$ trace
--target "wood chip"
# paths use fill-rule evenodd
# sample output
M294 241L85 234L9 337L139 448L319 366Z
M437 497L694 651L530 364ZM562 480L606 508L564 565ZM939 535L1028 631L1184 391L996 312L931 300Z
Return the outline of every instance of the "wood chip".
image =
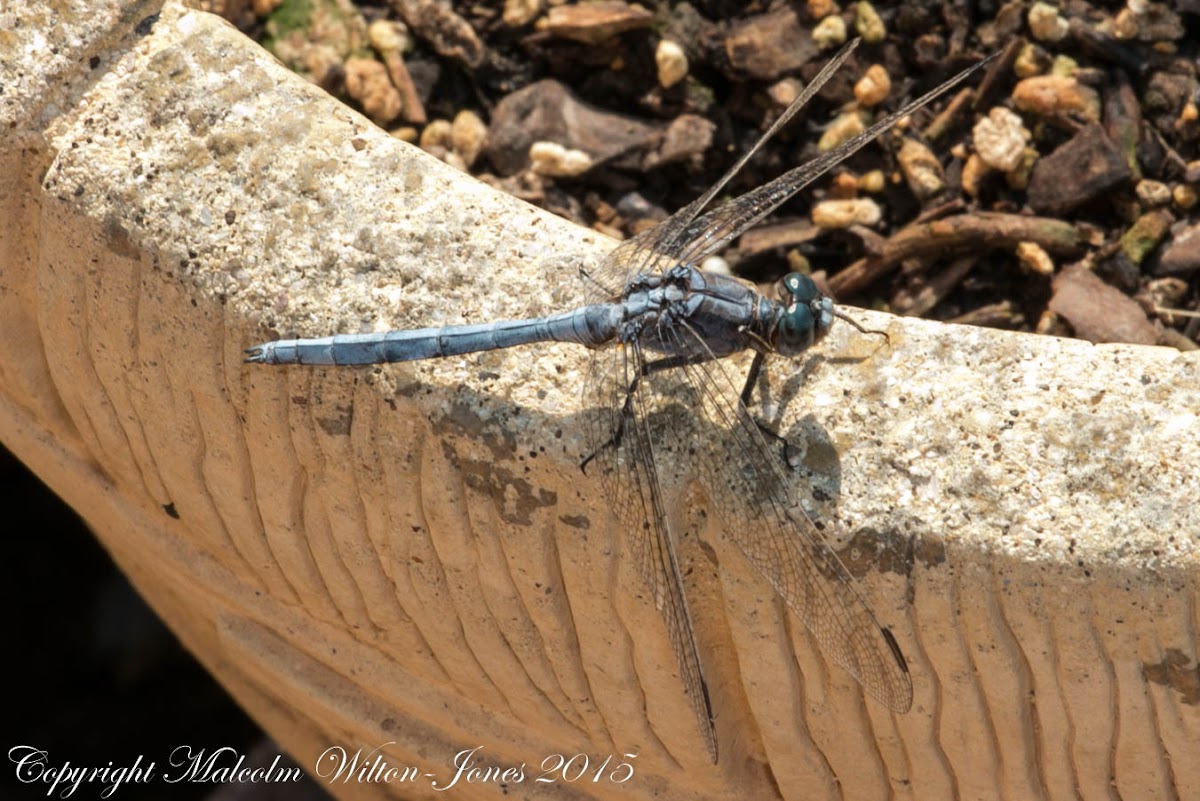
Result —
M1050 310L1069 322L1078 337L1095 343L1112 342L1152 345L1158 342L1157 331L1135 300L1105 283L1083 264L1077 263L1066 267L1052 282L1053 295L1049 303Z
M732 67L760 80L773 80L790 71L797 69L817 56L818 50L806 28L801 25L794 11L789 6L753 17L733 29L725 41L725 51Z
M626 31L649 28L653 22L653 14L639 5L619 2L598 2L558 6L550 9L545 19L538 25L539 29L554 36L592 45L598 45Z
M1062 215L1114 189L1132 178L1132 172L1123 156L1107 136L1101 124L1093 123L1083 128L1071 139L1049 155L1039 159L1034 166L1028 189L1029 204L1039 214Z

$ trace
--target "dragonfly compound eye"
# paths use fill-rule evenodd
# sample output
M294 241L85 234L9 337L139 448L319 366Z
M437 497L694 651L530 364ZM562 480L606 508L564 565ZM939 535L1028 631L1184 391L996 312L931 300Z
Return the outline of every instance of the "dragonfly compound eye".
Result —
M778 352L785 356L797 355L821 339L827 332L834 317L831 300L822 295L810 277L797 273L790 273L781 280L780 298L784 305L777 328L775 345Z

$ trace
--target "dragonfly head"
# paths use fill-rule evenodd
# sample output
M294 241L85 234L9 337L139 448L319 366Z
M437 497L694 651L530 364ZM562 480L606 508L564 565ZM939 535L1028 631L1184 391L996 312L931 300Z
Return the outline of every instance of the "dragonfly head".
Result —
M779 296L783 308L775 330L773 343L778 353L784 356L794 356L807 349L826 335L835 316L832 300L821 293L809 277L793 272L784 276L779 287Z

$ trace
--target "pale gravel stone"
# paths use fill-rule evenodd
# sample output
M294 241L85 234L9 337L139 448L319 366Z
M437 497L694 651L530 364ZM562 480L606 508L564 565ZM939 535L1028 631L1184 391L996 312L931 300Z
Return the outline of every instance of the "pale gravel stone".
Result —
M464 109L457 114L451 124L450 139L452 148L462 159L466 167L472 166L485 147L488 128L481 118L474 112L468 109Z
M767 93L773 102L782 108L787 108L799 95L804 89L803 83L795 78L789 77L777 81L767 88Z
M876 105L886 99L891 90L891 80L886 70L881 64L872 64L854 86L854 94L859 103L867 108Z
M1076 113L1084 115L1088 120L1098 120L1100 116L1100 101L1098 93L1092 88L1079 83L1075 78L1056 74L1027 78L1018 82L1011 95L1015 106L1020 110L1043 115L1049 115L1065 113Z
M1053 275L1055 267L1052 257L1039 245L1034 242L1022 242L1017 245L1016 254L1021 266L1033 273L1046 277Z
M1137 13L1132 8L1127 7L1120 10L1113 19L1112 27L1113 35L1120 40L1131 40L1137 37L1140 27Z
M1005 172L1014 169L1020 164L1029 133L1025 128L1021 117L1008 109L1001 106L991 108L987 116L980 119L973 128L972 135L976 153L990 167Z
M689 67L687 57L682 47L675 42L668 39L662 39L655 49L655 60L659 84L665 88L670 88L686 77Z
M1143 179L1136 184L1135 192L1140 202L1148 207L1154 207L1165 206L1171 202L1171 187L1161 182L1147 179Z
M1069 29L1069 22L1059 15L1058 9L1054 5L1044 2L1036 2L1031 7L1028 13L1027 19L1031 32L1036 40L1050 42L1058 42L1065 38Z
M1052 58L1044 49L1035 43L1029 42L1022 47L1013 65L1013 71L1016 76L1021 79L1027 78L1042 74L1048 71L1052 64Z
M855 26L856 30L866 44L879 44L886 38L886 27L878 12L868 0L859 0L855 5Z
M546 4L544 0L505 0L502 18L505 25L515 28L523 26L533 21L543 10Z
M443 150L450 150L453 146L453 126L450 121L442 119L436 119L429 122L421 131L419 142L420 147L424 150L429 151L436 149Z
M584 151L567 148L555 142L534 142L528 150L532 169L536 174L559 177L574 177L582 174L593 166L592 158Z
M813 42L822 50L840 45L846 41L847 35L847 30L845 22L840 16L831 15L823 18L813 27L812 34Z
M883 191L886 185L886 178L882 170L876 169L868 172L861 176L857 182L857 188L864 192L875 194Z
M404 105L399 93L392 83L385 66L375 59L354 57L347 59L344 64L346 93L361 105L365 112L376 122L382 125L396 118Z
M870 198L848 198L822 201L814 205L810 215L813 223L822 228L844 228L854 225L876 225L883 215L878 204Z
M381 55L406 52L412 48L412 40L407 28L401 21L379 19L370 23L367 28L367 35L371 45Z
M1172 190L1172 202L1181 210L1189 210L1197 205L1197 190L1189 185L1180 183L1182 184L1176 184Z
M850 110L841 114L832 121L823 132L818 141L818 148L822 151L828 151L866 129L866 125L861 113L856 110Z
M806 6L809 14L814 20L818 20L822 19L830 14L838 12L839 9L835 0L806 0Z
M906 136L897 155L897 161L908 185L916 197L923 203L945 189L945 176L940 162L935 154L925 144Z

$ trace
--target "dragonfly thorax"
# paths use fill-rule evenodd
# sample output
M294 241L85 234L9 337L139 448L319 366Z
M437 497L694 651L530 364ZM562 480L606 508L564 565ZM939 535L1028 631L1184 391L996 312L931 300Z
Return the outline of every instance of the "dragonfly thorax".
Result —
M807 349L824 337L832 324L834 316L832 300L821 293L809 277L795 272L786 275L780 283L779 294L782 308L770 342L782 356L794 356Z

